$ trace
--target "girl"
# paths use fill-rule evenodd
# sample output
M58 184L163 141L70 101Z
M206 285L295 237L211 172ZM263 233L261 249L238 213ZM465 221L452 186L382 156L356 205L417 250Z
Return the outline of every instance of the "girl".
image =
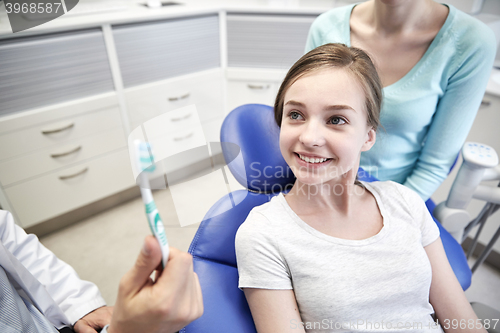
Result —
M236 238L236 251L240 278L239 285L246 295L258 332L331 332L335 331L364 332L441 332L441 327L431 318L434 312L443 327L454 319L467 323L467 331L484 332L465 296L448 262L439 237L439 231L420 197L410 189L393 182L360 183L356 178L361 152L369 150L375 142L382 99L381 84L371 60L363 51L340 44L326 44L307 53L292 66L280 88L275 102L275 117L280 129L280 147L282 155L296 176L296 181L288 194L280 194L264 205L254 208L239 229Z

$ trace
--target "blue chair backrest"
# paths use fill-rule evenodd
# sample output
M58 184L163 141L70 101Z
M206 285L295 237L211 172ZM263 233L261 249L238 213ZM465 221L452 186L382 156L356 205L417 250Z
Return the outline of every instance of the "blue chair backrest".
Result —
M223 197L206 214L207 218L202 221L188 251L193 255L194 269L198 274L203 295L204 305L204 315L181 330L182 333L221 332L256 332L247 302L243 293L238 287L238 275L234 243L236 232L252 209L267 202L275 195L293 185L295 178L281 155L279 147L279 129L274 120L273 107L257 104L247 104L237 108L227 115L221 130L221 144L226 161L232 161L227 165L238 182L250 190L237 190ZM470 285L471 273L460 245L438 224L445 249L453 269L464 289ZM361 181L378 181L360 169L358 175Z
M221 144L225 160L230 162L228 167L237 181L249 190L237 190L223 197L205 215L211 217L202 221L188 251L193 255L194 269L198 274L204 301L204 315L180 331L185 333L198 332L256 332L254 324L243 292L238 289L238 275L234 242L237 229L245 220L251 209L268 201L275 195L293 184L295 179L279 150L279 129L274 120L273 107L257 104L242 105L232 111L224 120L221 131ZM235 145L241 149L234 149Z

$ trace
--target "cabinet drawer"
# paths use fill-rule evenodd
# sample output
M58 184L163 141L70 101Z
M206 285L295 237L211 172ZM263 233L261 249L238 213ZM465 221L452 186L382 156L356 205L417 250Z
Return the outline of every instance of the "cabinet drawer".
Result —
M166 173L176 172L186 167L199 162L209 157L207 144L211 142L216 142L220 141L220 130L223 119L223 116L209 122L199 125L181 129L170 133L159 131L155 128L148 127L146 123L144 129L149 142L151 143L152 151L155 163L155 170L147 174L150 179L161 177ZM142 129L136 128L131 133L128 139L129 150L131 155L135 156L136 152L131 148L135 139L145 140ZM139 172L135 161L132 167L134 176L137 176ZM220 153L220 148L216 151L211 153Z
M488 110L493 109L497 112L500 112L500 97L492 94L486 93L484 95L480 106L479 111L484 110Z
M220 117L218 118L213 120L208 123L204 124L203 123L203 128L205 136L207 142L220 142L220 134L221 126L224 120L224 117Z
M202 123L218 117L224 114L223 105L223 77L221 69L183 78L146 85L127 90L125 94L128 111L133 129L142 123L166 112L190 105L195 103L199 117ZM175 116L172 118L179 118Z
M159 164L160 168L159 172L163 172L167 170L175 170L185 165L196 162L196 160L192 160L192 158L188 152L197 147L205 146L206 142L202 126L198 125L172 133L164 133L164 136L157 132L147 137L151 145L155 162L163 161L168 162L167 169L162 169L163 162ZM131 144L129 141L129 147Z
M120 115L117 107L114 107L98 111L79 115L41 124L28 128L5 134L0 136L0 159L4 160L32 152L66 143L74 140L122 126Z
M125 136L122 128L117 129L72 142L58 145L49 149L10 160L0 163L0 182L5 187L20 181L62 168L103 154L126 146Z
M228 112L241 105L252 103L264 104L273 106L280 83L279 82L257 81L246 80L244 81L229 81L227 85L227 100Z
M200 162L209 158L208 143L220 141L220 128L223 120L223 116L209 122L195 126L188 126L172 133L162 132L150 127L148 133L148 127L146 123L144 129L151 145L155 162L155 171L148 173L153 188L163 188L164 184L161 180L159 187L153 184L158 184L155 179L159 178L163 179L163 175L167 174L171 175L189 166ZM135 156L135 150L132 148L134 139L144 140L143 132L141 128L136 128L131 133L129 137L129 150L131 155ZM139 174L134 157L132 167L135 178ZM221 153L216 144L215 151L212 150L212 154Z
M197 110L194 104L174 110L172 110L156 116L142 123L142 128L137 128L141 125L135 126L133 132L138 131L142 132L143 128L148 139L140 137L140 139L148 141L154 137L162 137L168 134L172 134L178 131L188 130L201 124Z
M25 228L93 202L131 187L134 183L127 149L123 149L101 158L96 159L16 185L5 190L23 228Z

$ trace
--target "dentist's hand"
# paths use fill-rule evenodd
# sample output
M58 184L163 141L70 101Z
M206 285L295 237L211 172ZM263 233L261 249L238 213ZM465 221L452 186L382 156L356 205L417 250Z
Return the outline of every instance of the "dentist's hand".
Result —
M193 272L193 264L191 255L180 251L174 248L170 248L169 260L165 269L161 272L161 251L157 240L149 235L145 240L143 248L133 268L123 276L120 282L118 295L108 332L114 333L158 332L167 333L176 332L203 314L203 304L201 290L197 274ZM151 273L157 269L155 282L150 277Z
M76 322L74 326L74 331L77 333L96 333L100 331L106 325L110 323L112 317L113 311L113 307L105 306L97 309L89 313Z

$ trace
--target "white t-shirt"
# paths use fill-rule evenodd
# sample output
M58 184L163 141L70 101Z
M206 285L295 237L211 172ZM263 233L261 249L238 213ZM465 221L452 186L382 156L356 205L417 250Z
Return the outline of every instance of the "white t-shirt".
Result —
M239 275L239 288L282 289L293 289L295 294L302 322L290 321L290 328L305 327L308 332L442 332L440 326L436 327L432 319L433 308L429 302L429 292L432 275L430 263L424 248L439 238L439 230L422 200L415 192L397 183L389 181L385 182L362 183L375 197L383 219L383 226L378 234L364 240L347 240L326 235L311 227L297 216L289 206L281 193L269 202L254 208L236 234L236 251Z

